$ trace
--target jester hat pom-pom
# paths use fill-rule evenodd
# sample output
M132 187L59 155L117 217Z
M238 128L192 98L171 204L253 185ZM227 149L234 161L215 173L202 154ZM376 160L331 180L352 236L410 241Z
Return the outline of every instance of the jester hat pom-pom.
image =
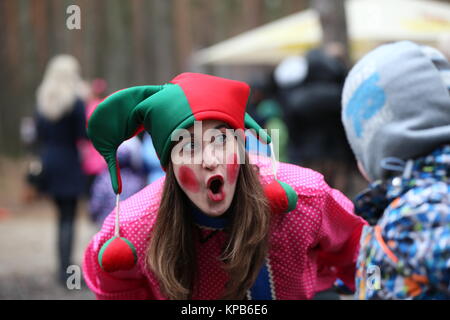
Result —
M294 189L289 185L279 180L275 180L270 183L263 186L265 194L268 200L271 211L276 214L279 213L286 213L291 211L295 209L298 200L298 196Z
M102 247L100 251L98 256L98 260L99 264L104 271L109 272L128 270L133 268L136 263L137 259L136 250L132 243L125 238L115 236L107 241Z

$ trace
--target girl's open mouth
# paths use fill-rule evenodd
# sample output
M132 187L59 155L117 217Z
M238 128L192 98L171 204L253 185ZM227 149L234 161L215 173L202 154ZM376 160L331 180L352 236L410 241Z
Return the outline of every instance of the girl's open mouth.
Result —
M225 194L223 190L224 181L222 176L220 175L216 175L209 178L207 183L208 195L209 199L212 201L217 202L221 201L225 198Z

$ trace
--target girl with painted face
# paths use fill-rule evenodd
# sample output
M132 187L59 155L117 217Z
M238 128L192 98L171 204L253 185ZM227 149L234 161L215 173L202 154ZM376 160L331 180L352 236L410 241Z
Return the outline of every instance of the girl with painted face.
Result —
M113 94L101 103L88 122L88 134L96 147L108 162L114 191L120 195L121 183L115 153L119 144L144 129L150 134L166 176L145 188L116 207L86 250L83 266L86 282L99 299L310 299L319 291L329 288L338 277L352 288L355 260L361 228L366 222L353 214L353 204L338 191L330 188L319 174L311 170L288 164L274 162L267 158L250 156L245 152L244 133L245 128L255 129L261 142L270 143L270 137L244 112L250 94L248 85L242 82L200 74L186 73L178 76L169 83L161 86L145 86L126 89Z

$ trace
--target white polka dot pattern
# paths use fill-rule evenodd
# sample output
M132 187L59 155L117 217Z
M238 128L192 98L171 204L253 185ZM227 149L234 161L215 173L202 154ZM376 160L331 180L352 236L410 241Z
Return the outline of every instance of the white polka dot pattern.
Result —
M299 197L296 209L286 214L274 215L271 227L269 256L271 281L277 299L311 299L316 292L330 287L337 275L352 287L360 233L364 220L354 215L352 203L340 192L329 187L324 181L322 175L309 169L289 164L280 163L276 178L294 187ZM160 291L156 278L146 266L145 259L149 236L156 218L164 177L121 203L121 213L120 224L121 236L127 237L137 248L138 264L133 271L108 274L101 270L97 261L97 255L101 247L114 234L114 215L110 214L105 221L101 231L95 236L86 250L83 268L86 282L99 299L165 299ZM198 268L198 280L194 292L193 299L217 299L222 296L227 277L219 258L225 244L227 236L222 230L204 243L197 242ZM269 160L261 158L257 160L262 183L267 183L273 178ZM203 238L215 231L197 226L200 230Z

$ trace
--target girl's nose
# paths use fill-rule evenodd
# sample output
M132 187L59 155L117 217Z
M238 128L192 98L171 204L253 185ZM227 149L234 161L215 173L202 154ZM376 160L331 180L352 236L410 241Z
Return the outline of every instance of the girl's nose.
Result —
M202 160L202 166L204 169L213 170L218 167L219 162L216 155L215 156L214 147L213 149L211 145L207 145L204 149Z

